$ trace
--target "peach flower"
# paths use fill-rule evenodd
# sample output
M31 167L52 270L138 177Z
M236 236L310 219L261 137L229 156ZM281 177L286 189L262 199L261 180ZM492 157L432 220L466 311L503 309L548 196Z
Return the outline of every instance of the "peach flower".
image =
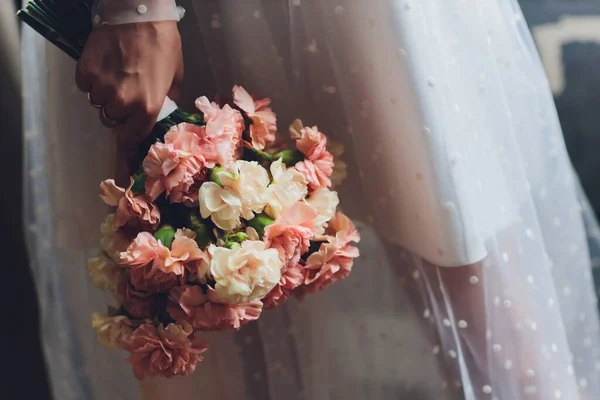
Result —
M276 114L268 107L271 103L271 99L254 100L244 88L236 85L233 90L234 103L245 112L247 116L252 122L250 129L251 146L258 150L262 150L274 142L276 138L277 122Z
M299 263L301 256L309 250L310 244L310 239L316 234L315 220L318 215L315 208L302 202L298 202L285 210L277 220L273 224L266 227L263 239L268 248L272 248L277 250L284 270L289 267L295 266Z
M302 174L294 168L287 168L280 159L271 164L270 169L272 178L272 182L267 189L266 195L267 201L265 212L270 218L277 219L283 211L297 202L305 198L308 192L307 184Z
M88 272L94 286L98 289L115 291L118 285L123 279L124 270L116 265L113 260L103 254L99 257L91 258L88 261Z
M113 179L106 180L101 183L99 194L103 201L108 205L117 207L113 223L115 228L119 228L133 222L148 226L155 229L160 222L160 212L157 206L144 195L134 195L131 189L135 180L131 177L130 185L126 190L117 186Z
M338 212L330 222L327 231L328 237L328 241L323 243L318 251L310 255L307 260L305 268L306 275L302 291L308 293L312 293L323 289L339 280L345 279L349 275L351 271L354 259L360 255L358 249L349 243L360 241L360 237L354 225L349 218Z
M148 265L137 268L132 268L130 272L131 276L131 283L135 289L147 292L151 294L161 293L166 291L175 286L182 285L186 279L186 275L177 275L173 273L166 273L158 269L154 269L150 263Z
M331 186L331 181L329 177L333 174L334 160L333 156L327 149L327 138L323 133L319 132L315 125L313 128L305 127L300 131L301 135L296 142L297 149L305 155L306 159L296 164L295 167L304 177L309 184L310 190L315 190L321 188L327 188Z
M179 229L176 234L170 250L148 232L141 232L121 256L122 263L131 267L132 282L138 290L161 291L185 279L184 275L186 268L195 271L202 260L203 251L199 249L197 243L193 240L195 235L192 231L185 229Z
M98 332L98 339L100 343L108 347L117 348L121 347L121 341L123 337L132 333L134 329L133 324L126 316L117 316L111 317L97 313L92 313L92 327Z
M157 299L153 294L143 291L137 290L132 283L124 279L119 285L117 291L117 298L124 309L132 316L137 319L151 318L155 315L157 307Z
M205 295L202 287L198 286L184 286L171 289L169 296L170 301L167 306L167 310L172 318L178 321L186 321L190 323L195 330L208 331L219 331L229 329L239 330L244 325L251 321L258 319L262 310L262 304L260 300L254 300L248 303L242 304L226 304L220 300L215 290L209 286Z
M179 324L170 324L165 328L161 323L157 328L147 323L140 326L130 334L123 337L121 341L122 347L131 354L125 362L132 365L135 376L140 379L156 376L172 377L178 375L189 375L195 370L197 363L203 359L201 355L208 348L205 340L194 336L192 326L185 321Z
M264 309L273 309L281 304L285 303L294 290L304 283L305 275L303 268L300 264L296 265L282 270L281 278L279 282L262 300Z
M231 249L220 247L214 248L212 252L213 256L211 262L211 275L216 282L215 289L220 298L229 304L239 304L248 303L254 300L263 298L279 282L282 266L277 249L266 249L264 242L247 240L238 248Z
M121 254L123 263L133 268L145 266L152 263L152 267L166 273L173 273L177 275L182 275L185 270L186 264L193 264L198 263L202 259L203 253L199 248L194 239L195 235L193 232L187 229L179 229L176 233L170 249L166 247L158 240L148 232L141 232L127 250Z
M226 104L222 109L214 102L211 103L206 97L201 97L196 100L196 106L204 115L206 124L203 135L204 139L214 147L217 156L216 163L226 168L230 168L238 156L240 149L242 137L242 133L245 127L243 117L239 111L232 108Z
M165 191L171 202L181 202L189 200L192 187L196 181L203 178L205 169L214 167L218 157L216 146L205 138L205 128L187 123L181 123L171 128L164 138L164 143L157 143L152 146L143 162L143 169L147 176L145 185L147 195L153 200Z

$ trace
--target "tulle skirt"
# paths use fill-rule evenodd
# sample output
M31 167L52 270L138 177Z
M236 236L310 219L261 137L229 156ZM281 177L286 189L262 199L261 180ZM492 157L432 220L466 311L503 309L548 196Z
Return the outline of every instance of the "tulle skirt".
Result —
M205 398L210 399L495 399L592 399L600 397L600 335L591 272L589 243L596 244L600 233L567 156L550 90L531 38L516 1L484 0L377 1L347 0L331 1L189 0L180 2L189 12L180 25L186 61L186 82L179 106L189 110L198 95L228 96L234 83L271 98L282 131L298 116L344 145L348 176L340 188L341 205L361 230L360 256L350 278L300 302L292 300L236 333L209 334L210 353L192 377L137 382L120 352L106 350L97 343L90 325L90 312L104 309L108 298L90 286L85 261L98 253L99 226L107 211L96 195L98 182L113 174L114 152L111 134L99 126L95 113L74 85L74 62L25 28L23 50L26 140L26 216L29 247L41 305L44 346L56 398L65 399Z

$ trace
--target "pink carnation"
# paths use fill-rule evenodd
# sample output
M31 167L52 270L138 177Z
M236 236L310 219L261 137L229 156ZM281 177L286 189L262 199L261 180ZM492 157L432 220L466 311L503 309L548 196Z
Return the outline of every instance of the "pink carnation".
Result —
M156 313L157 304L155 296L149 293L136 290L132 283L124 279L119 285L117 289L117 298L120 302L122 307L132 316L137 319L152 318Z
M302 284L305 278L305 274L302 265L298 264L288 268L284 271L282 270L281 278L279 282L262 300L265 309L273 309L281 304L285 303L294 290Z
M160 212L157 206L144 195L134 195L131 189L134 182L132 178L130 185L126 190L117 186L113 179L103 181L100 185L99 195L106 204L117 207L113 223L113 227L117 229L128 224L133 225L139 223L155 229L160 222Z
M285 210L277 220L273 224L266 227L263 239L268 248L274 248L278 250L279 256L282 262L283 269L297 265L302 255L308 251L310 246L310 239L316 235L315 219L318 215L317 210L305 203L299 201Z
M161 291L172 286L185 279L184 275L187 269L195 271L203 258L203 252L194 240L195 233L185 229L176 231L176 233L170 250L148 232L141 232L125 252L121 253L122 263L131 267L132 283L138 290Z
M305 155L306 159L296 164L295 168L302 174L312 190L331 186L331 182L330 177L333 173L334 161L334 157L327 149L327 138L323 133L319 132L316 126L312 128L305 127L300 131L301 135L296 142L297 149Z
M234 103L245 112L248 118L252 120L250 128L250 135L252 147L258 150L262 150L274 142L276 138L277 125L277 120L276 115L269 106L272 101L268 98L260 100L255 100L243 87L235 85L233 91Z
M135 289L145 291L152 294L161 293L166 291L173 287L184 284L187 275L177 275L173 273L166 273L160 270L152 268L152 264L150 264L139 268L131 269L131 283Z
M239 111L232 108L227 104L221 109L215 102L211 103L206 97L202 97L196 100L196 107L204 114L206 125L203 129L202 137L204 141L212 146L215 155L214 162L226 168L232 167L234 161L238 159L242 137L242 133L245 127L243 117Z
M350 244L352 242L360 242L360 237L354 225L348 217L338 212L329 223L327 231L328 237L328 241L322 244L318 252L310 255L307 260L305 268L306 277L301 292L312 293L320 290L340 280L344 279L350 274L354 259L360 255L358 249Z
M217 150L213 144L204 139L204 127L186 123L182 123L171 128L164 138L164 143L157 143L152 146L143 162L143 169L147 176L146 183L146 193L152 199L156 199L164 190L172 202L183 202L190 199L194 184L204 178L205 169L214 167L217 157Z
M156 376L172 377L176 375L190 375L195 370L197 363L203 359L201 355L208 348L205 340L194 336L192 327L188 323L184 322L180 324L170 324L165 328L161 323L157 328L147 323L140 326L134 331L122 338L121 343L124 350L130 352L130 356L125 362L132 365L135 376L140 379Z
M167 306L167 310L172 317L177 321L185 321L190 322L194 329L204 331L219 331L229 329L239 330L244 325L251 321L258 319L262 310L262 304L260 300L256 300L243 304L225 304L219 300L217 293L213 288L209 287L206 295L201 286L183 286L171 289L169 296L169 302Z

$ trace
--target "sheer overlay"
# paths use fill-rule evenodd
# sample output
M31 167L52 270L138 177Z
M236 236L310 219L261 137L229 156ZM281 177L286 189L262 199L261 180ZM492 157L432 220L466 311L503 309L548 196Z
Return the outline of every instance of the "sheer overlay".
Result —
M96 343L90 324L90 312L103 309L107 299L87 282L86 259L98 252L99 226L107 211L96 196L98 182L111 175L114 161L110 135L98 126L95 113L73 86L74 64L26 28L23 53L26 122L27 222L30 250L42 308L45 350L57 399L129 399L142 398L273 399L592 399L600 397L600 335L591 275L590 248L597 249L599 230L568 159L551 94L527 27L515 0L484 0L372 1L354 0L192 0L179 2L189 11L180 26L184 40L187 80L181 105L185 108L200 94L228 96L234 83L272 98L282 131L297 116L344 144L349 176L339 189L343 209L356 220L362 235L361 254L349 279L300 303L293 300L236 333L209 335L210 352L193 377L136 383L120 352L106 350Z

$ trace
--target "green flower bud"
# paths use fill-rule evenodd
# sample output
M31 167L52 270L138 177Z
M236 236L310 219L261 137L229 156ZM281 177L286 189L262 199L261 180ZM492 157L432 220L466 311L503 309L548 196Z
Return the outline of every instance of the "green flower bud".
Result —
M222 167L216 167L212 169L211 168L209 175L209 180L217 184L222 187L223 187L223 185L221 181L220 176L221 173L224 173L228 174L233 180L235 176L236 175Z
M248 235L246 233L242 232L236 232L238 233L234 233L226 234L224 237L224 241L226 242L241 243L244 241L248 239Z
M226 242L225 245L226 248L231 249L237 249L241 248L241 247L240 243L232 242Z
M154 235L155 239L159 240L164 246L170 249L171 249L172 243L174 239L175 233L175 231L171 226L167 225L163 225Z
M274 221L264 214L260 214L253 218L252 220L248 221L249 226L255 229L258 234L260 239L262 239L264 235L265 228L266 226L274 224Z

